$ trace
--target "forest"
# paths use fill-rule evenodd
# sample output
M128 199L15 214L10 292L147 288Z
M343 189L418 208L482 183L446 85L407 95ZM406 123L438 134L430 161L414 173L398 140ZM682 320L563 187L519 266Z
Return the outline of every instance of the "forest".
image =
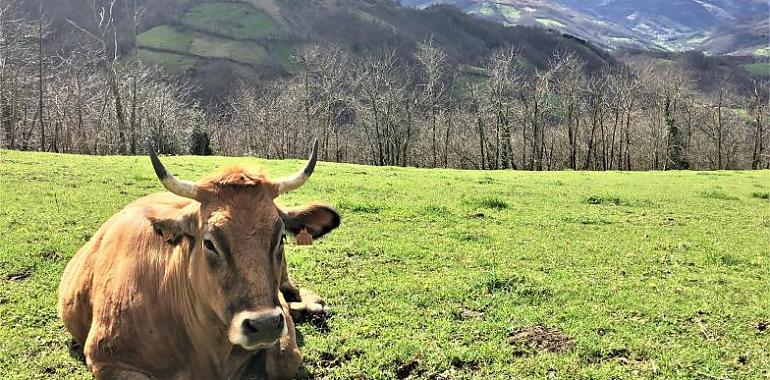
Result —
M227 155L289 158L305 156L312 140L319 139L321 160L382 166L404 166L472 169L557 170L672 170L770 169L768 110L770 87L767 77L755 76L749 84L734 80L728 72L705 90L676 61L629 59L591 69L579 55L567 48L554 52L543 66L534 66L521 56L521 45L497 46L475 66L459 63L447 53L447 48L427 35L409 55L395 47L353 54L348 47L330 43L313 43L291 51L292 73L258 85L244 81L217 102L196 97L197 83L134 58L131 48L118 47L118 35L136 35L143 11L134 4L113 1L102 7L94 5L93 25L86 26L70 21L80 37L63 49L53 49L48 42L55 29L42 17L32 19L10 0L0 0L0 148L101 155L131 155L144 153L143 140L152 137L163 154ZM120 31L114 19L121 13Z

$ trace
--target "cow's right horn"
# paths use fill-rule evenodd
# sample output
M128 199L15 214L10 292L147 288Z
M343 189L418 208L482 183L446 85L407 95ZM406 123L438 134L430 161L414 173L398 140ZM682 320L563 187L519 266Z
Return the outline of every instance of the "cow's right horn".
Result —
M165 188L170 192L183 197L197 200L199 196L199 189L195 184L178 179L167 171L159 159L151 139L147 137L146 144L154 170L157 176L160 180Z

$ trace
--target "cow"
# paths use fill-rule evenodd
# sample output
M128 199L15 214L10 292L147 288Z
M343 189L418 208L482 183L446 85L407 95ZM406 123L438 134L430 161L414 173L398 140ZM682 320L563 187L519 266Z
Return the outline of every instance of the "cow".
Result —
M317 140L303 170L287 178L271 181L262 172L239 166L228 168L197 183L180 180L166 170L149 140L148 150L155 173L168 192L145 196L128 205L109 219L73 257L65 269L59 289L58 309L65 327L83 350L87 366L97 379L239 379L248 368L258 368L270 379L294 378L298 373L302 358L296 342L294 319L305 314L323 314L328 311L324 301L313 292L297 286L289 279L284 251L285 234L305 234L307 239L320 238L340 225L340 215L331 207L320 203L285 209L274 204L275 197L301 187L313 172L317 159Z

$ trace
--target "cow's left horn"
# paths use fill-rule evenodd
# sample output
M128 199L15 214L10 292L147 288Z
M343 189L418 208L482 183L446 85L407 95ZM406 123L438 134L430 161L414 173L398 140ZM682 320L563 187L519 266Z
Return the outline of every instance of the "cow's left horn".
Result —
M169 173L160 161L158 157L151 138L147 138L146 143L147 147L154 170L157 176L168 191L182 197L193 199L197 199L199 195L198 187L192 183L177 179L176 177Z
M280 179L275 182L278 187L278 194L284 194L294 190L302 186L313 173L317 161L318 139L314 140L311 154L303 170L292 176Z

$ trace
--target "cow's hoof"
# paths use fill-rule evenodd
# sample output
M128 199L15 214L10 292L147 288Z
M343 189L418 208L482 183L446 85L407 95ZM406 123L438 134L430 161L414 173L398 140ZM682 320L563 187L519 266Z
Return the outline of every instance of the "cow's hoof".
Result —
M299 321L309 318L314 319L319 318L324 319L330 315L330 311L324 300L314 292L304 289L300 289L301 300L297 302L290 302L289 305L290 311L293 319Z

